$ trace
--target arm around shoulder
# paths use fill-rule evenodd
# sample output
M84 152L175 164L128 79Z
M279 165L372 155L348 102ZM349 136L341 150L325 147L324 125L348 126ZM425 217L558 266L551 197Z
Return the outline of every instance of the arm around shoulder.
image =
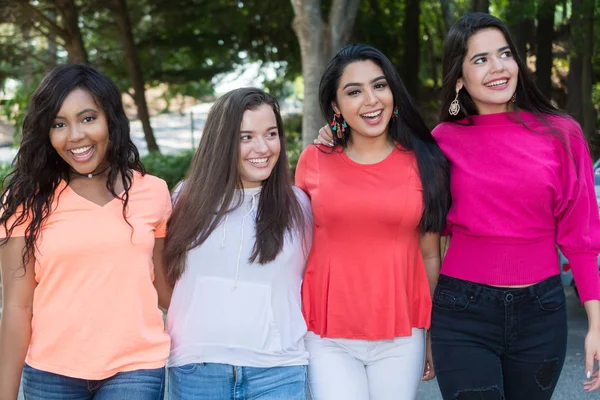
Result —
M33 304L34 292L37 285L35 278L33 255L27 265L23 266L22 252L25 247L25 238L20 236L10 238L4 246L0 247L0 264L2 276L3 291L2 295L3 301L3 310L0 322L0 400L8 399L12 400L17 398L22 370L31 338L31 324L33 312Z

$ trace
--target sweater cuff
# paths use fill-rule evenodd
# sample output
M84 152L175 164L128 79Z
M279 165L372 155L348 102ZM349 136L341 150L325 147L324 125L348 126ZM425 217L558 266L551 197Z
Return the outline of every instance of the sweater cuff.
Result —
M573 275L577 288L581 302L583 303L590 300L600 300L600 279L598 267L598 258L596 254L592 253L576 253L572 254L565 254L571 266Z

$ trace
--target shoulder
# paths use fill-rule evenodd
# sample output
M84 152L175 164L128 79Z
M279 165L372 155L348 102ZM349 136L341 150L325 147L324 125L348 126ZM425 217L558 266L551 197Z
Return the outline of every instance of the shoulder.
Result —
M296 186L292 186L292 188L296 197L298 201L303 207L306 205L310 206L310 199L306 193L303 190Z
M434 127L434 128L431 133L436 140L443 138L446 133L456 130L457 126L457 124L450 122L443 122Z
M153 190L159 192L169 192L167 182L162 179L156 176L147 173L143 175L137 171L133 171L133 186L143 190Z

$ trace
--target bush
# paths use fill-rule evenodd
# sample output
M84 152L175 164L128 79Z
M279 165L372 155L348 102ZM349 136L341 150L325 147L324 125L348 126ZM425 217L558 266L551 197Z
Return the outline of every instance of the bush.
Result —
M292 177L294 176L297 163L300 155L303 149L302 146L302 114L293 114L288 116L283 120L286 139L287 153L291 171L292 171Z
M158 153L151 153L141 158L141 160L146 169L149 174L154 175L166 181L170 189L173 189L175 185L183 179L192 159L193 155L193 151L187 151L180 153L167 155L163 155Z
M6 177L12 170L12 166L9 164L0 164L0 189L4 188L3 187L4 181Z

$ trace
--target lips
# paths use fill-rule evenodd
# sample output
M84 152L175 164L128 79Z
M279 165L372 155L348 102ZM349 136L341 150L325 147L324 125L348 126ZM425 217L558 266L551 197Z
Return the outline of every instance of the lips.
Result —
M484 84L486 87L493 88L502 87L507 85L509 80L508 78L499 78L501 79L497 79Z
M253 158L247 159L248 162L253 165L259 167L266 166L268 162L269 157L264 157L262 158Z
M373 119L378 117L382 114L382 110L378 110L372 112L361 114L361 117L366 118L371 118Z
M79 162L84 162L89 160L93 154L95 150L95 146L93 145L88 145L90 146L85 146L72 149L69 150L73 158L74 159Z

